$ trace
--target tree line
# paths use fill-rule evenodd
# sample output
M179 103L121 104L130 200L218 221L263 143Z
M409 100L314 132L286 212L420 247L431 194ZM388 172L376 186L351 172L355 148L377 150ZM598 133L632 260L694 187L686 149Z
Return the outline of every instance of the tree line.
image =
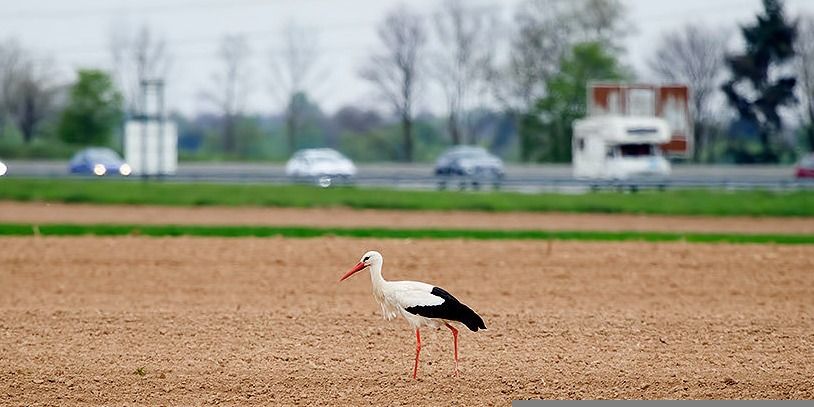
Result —
M740 27L716 27L693 23L661 34L643 72L637 72L625 63L628 54L624 44L636 32L627 7L621 0L528 0L521 2L508 23L499 19L496 7L477 5L461 0L444 0L430 13L420 13L405 4L392 9L376 27L378 44L358 66L358 74L367 84L377 106L346 106L329 115L318 106L330 62L320 53L318 33L293 22L279 29L280 45L266 57L265 82L276 103L266 115L246 114L247 95L255 89L249 62L255 52L244 35L225 35L217 50L217 67L198 95L214 112L189 118L174 112L173 117L179 124L181 153L183 158L283 159L300 147L333 146L360 160L428 161L449 144L480 144L512 160L535 162L570 162L572 121L586 115L587 84L592 81L632 81L685 83L691 86L691 106L696 145L693 162L788 162L814 147L814 16L787 16L781 0L764 0L758 16ZM111 71L81 70L72 84L56 83L52 61L35 58L14 41L0 42L0 155L61 156L81 145L120 145L121 120L145 109L138 84L145 79L169 79L174 61L165 38L145 25L134 31L121 27L110 34ZM423 108L429 97L443 98L444 112L434 115ZM741 37L744 46L735 46L734 37Z

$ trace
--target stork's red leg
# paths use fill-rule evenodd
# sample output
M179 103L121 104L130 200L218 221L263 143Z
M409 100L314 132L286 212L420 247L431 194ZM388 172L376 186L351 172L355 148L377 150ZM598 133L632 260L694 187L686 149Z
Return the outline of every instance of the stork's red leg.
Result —
M459 372L458 367L458 330L446 322L445 325L452 331L454 342L454 358L455 366L454 375L457 376Z
M413 377L415 380L417 377L417 370L419 361L419 357L421 346L420 334L418 329L416 329L416 352L414 368Z

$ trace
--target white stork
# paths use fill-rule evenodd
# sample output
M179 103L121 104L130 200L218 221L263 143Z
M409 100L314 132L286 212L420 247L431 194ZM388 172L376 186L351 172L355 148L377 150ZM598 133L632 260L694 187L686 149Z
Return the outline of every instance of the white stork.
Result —
M486 329L484 322L480 316L467 306L459 301L445 290L422 282L408 281L386 281L382 276L383 257L378 251L369 251L363 255L360 261L339 280L340 282L369 266L374 297L381 307L384 318L388 321L400 316L407 320L416 333L416 353L413 374L413 378L417 378L417 373L421 343L419 328L424 327L440 328L442 324L450 329L453 336L455 369L453 374L458 375L458 330L452 325L461 323L471 330Z

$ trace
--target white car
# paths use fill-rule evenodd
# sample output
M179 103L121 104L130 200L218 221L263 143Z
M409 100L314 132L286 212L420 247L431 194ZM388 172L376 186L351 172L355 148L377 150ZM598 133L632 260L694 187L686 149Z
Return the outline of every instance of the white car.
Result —
M329 148L317 148L313 149L304 149L296 152L286 164L285 172L287 176L300 180L316 181L320 186L326 187L337 182L350 182L357 172L356 168L352 161L337 151Z
M6 165L1 160L0 163L0 176L2 176L6 175L8 169Z

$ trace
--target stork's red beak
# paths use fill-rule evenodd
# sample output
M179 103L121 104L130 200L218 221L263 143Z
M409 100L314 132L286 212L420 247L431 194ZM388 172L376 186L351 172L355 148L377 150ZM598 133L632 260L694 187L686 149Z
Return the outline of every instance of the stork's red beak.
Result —
M368 266L363 262L360 262L356 265L344 275L340 278L340 282L348 278L357 272L363 269Z

